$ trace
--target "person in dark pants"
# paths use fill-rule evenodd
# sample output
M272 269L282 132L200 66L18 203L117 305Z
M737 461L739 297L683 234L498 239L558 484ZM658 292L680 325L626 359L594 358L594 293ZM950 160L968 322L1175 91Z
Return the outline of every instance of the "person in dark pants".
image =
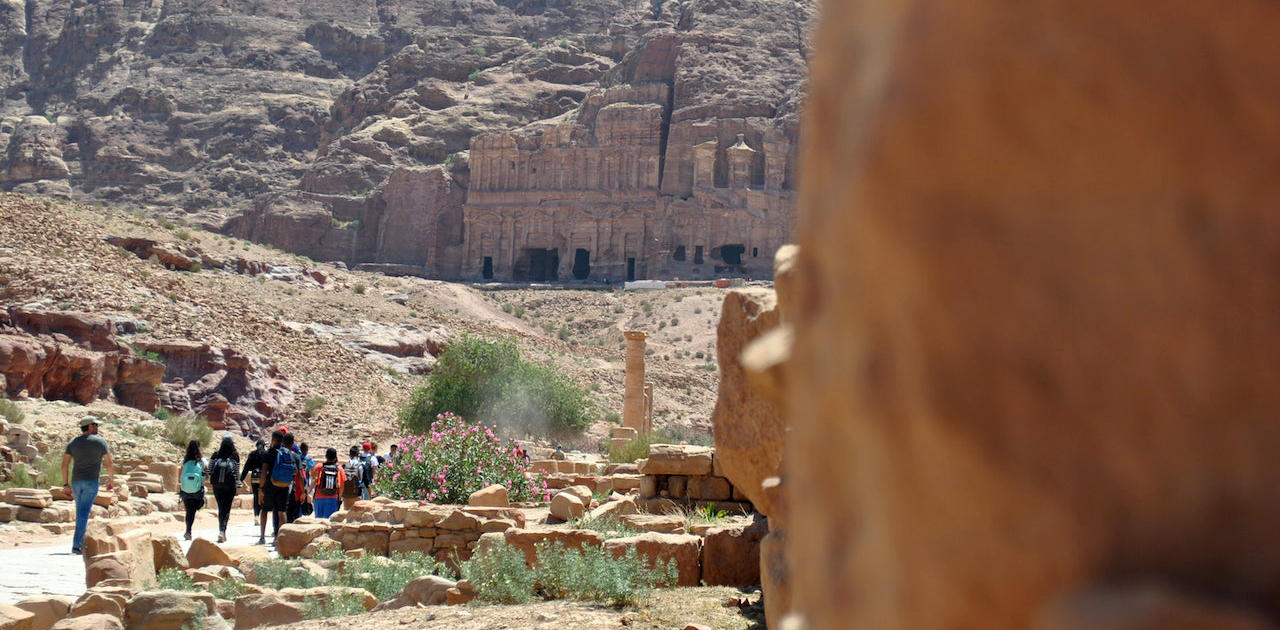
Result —
M192 440L188 443L182 466L180 476L180 497L183 502L186 513L185 523L186 527L185 540L192 540L192 527L199 510L205 505L204 483L207 464L200 456L200 441Z
M243 484L248 477L248 486L252 495L253 510L255 518L259 518L262 512L259 488L266 450L264 440L258 440L255 445L255 449L248 454L239 479Z
M284 524L294 486L301 479L300 460L285 443L286 438L291 440L292 436L280 430L272 432L271 441L272 447L267 450L264 460L260 493L264 512L261 518L261 533L259 544L265 544L265 533L266 513L271 512L273 519L273 536L278 536L279 528Z
M233 503L239 486L238 473L240 469L239 456L231 436L228 434L223 437L219 448L210 459L209 472L210 480L218 510L219 534L217 542L221 543L226 542L226 532Z

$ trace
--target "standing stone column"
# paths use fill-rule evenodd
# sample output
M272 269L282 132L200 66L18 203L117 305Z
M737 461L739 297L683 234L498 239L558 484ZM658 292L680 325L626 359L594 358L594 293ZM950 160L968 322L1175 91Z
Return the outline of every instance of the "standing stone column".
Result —
M626 339L624 407L623 412L623 426L632 428L641 433L645 432L644 420L645 414L645 341L647 334L641 331L627 331L623 333Z

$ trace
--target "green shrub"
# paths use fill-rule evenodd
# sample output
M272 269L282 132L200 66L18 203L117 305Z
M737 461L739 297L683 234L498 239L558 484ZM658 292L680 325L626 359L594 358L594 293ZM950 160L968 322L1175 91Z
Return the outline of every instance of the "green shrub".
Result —
M136 437L148 440L153 440L158 436L158 432L156 428L148 424L143 424L139 423L134 425L130 428L130 432Z
M155 418L163 421L168 420L172 417L172 413L167 409L163 407L160 407L153 411L151 415Z
M637 535L641 532L632 527L617 516L612 514L594 518L584 515L570 520L567 526L572 529L582 529L595 531L603 535L605 539L622 538ZM607 495L602 497L593 495L593 498L602 501L607 500Z
M480 57L486 57L488 53L484 47L480 46L473 47L473 53Z
M580 433L590 424L586 392L549 368L522 359L515 345L508 341L489 341L473 337L465 336L451 344L440 356L424 387L417 389L400 415L400 426L408 433L426 433L436 418L448 412L494 424L504 429L533 435L548 434L558 436Z
M207 448L213 440L214 433L205 420L194 416L185 415L170 417L164 421L162 433L166 440L181 448L185 448L190 440L198 440L202 448Z
M366 293L366 286L362 283L358 283L354 285L353 290L356 294L362 295Z
M499 542L461 565L461 575L475 586L477 598L483 601L512 604L527 602L532 596L537 577L534 571L527 566L523 552L503 542Z
M411 581L422 576L434 574L438 575L446 571L447 567L430 556L417 552L404 554L396 553L389 558L370 555L344 561L341 570L331 573L328 585L335 586L346 586L366 589L381 601L389 600L398 593Z
M327 399L322 396L311 396L306 399L303 406L303 414L307 417L314 417L317 412L327 404Z
M0 489L15 488L33 488L37 485L35 479L26 463L19 462L14 468L10 479L0 484Z
M612 463L631 463L648 456L650 445L650 439L643 435L639 435L622 445L616 445L611 441L609 447L609 461Z
M156 220L158 224L161 228L170 230L177 226L172 222L164 218L160 218Z
M199 590L190 576L182 570L174 567L167 567L160 570L156 577L155 583L157 588L161 590L192 591Z
M47 487L61 487L65 482L61 470L61 456L52 451L41 455L34 462L36 471L38 471L43 484Z
M615 558L611 552L601 547L586 545L581 550L567 549L559 540L548 543L541 543L536 547L538 563L534 571L544 596L551 599L562 598L604 602L617 606L638 604L645 600L656 586L674 583L676 576L673 559L651 569L639 557L635 547L629 547L623 556Z
M202 271L202 265L199 263L193 263L189 271L192 273L198 273Z
M309 598L303 602L302 615L304 619L316 619L352 616L365 613L364 602L365 596L358 592L343 592L339 593L330 593L327 597L317 598Z
M505 486L511 499L517 501L548 499L545 481L540 479L536 485L529 477L527 461L517 453L517 446L508 439L505 443L496 436L491 428L473 425L452 414L441 414L426 434L407 437L398 444L404 456L379 472L375 488L377 493L401 500L421 500L445 504L461 504L466 502L470 494L494 483Z
M25 414L18 404L10 400L6 397L0 395L0 417L3 417L9 424L21 424L25 419Z
M184 229L177 232L176 235L177 238L184 241L191 240L192 236L190 232Z
M209 584L208 589L211 594L218 599L229 600L233 601L241 595L245 594L247 589L242 582L232 579L223 579Z
M558 338L562 341L567 341L570 337L572 333L570 329L566 326L562 326L558 332Z
M467 79L468 82L474 82L476 78L480 75L482 71L481 69L477 69L468 74Z
M281 559L273 559L260 562L254 564L251 571L252 582L263 587L279 590L287 588L307 589L325 585L318 577L302 566L300 562Z

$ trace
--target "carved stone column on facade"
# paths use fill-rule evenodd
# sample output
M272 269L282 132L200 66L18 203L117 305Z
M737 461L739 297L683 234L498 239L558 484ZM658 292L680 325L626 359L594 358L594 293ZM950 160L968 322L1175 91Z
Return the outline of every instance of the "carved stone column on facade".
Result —
M726 150L729 168L729 187L735 189L747 188L750 184L752 163L758 152L746 144L744 134L739 133L735 144Z
M637 432L645 433L645 341L647 334L641 331L625 331L626 345L625 366L626 370L624 396L623 427L635 428Z
M709 188L714 187L714 176L716 157L716 153L718 146L714 139L694 146L694 178L693 185L695 189L700 187Z

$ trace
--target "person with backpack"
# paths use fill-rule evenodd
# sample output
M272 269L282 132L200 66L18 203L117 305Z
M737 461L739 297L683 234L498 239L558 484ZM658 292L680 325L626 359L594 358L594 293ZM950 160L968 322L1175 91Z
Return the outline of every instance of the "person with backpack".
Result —
M325 461L314 466L310 488L310 492L314 497L314 514L316 518L328 519L332 514L338 511L343 493L343 488L347 483L346 472L343 466L339 465L337 449L328 447L325 454Z
M260 498L263 510L260 519L260 537L257 544L265 544L265 532L267 517L270 513L273 521L273 536L277 536L285 517L293 482L297 474L297 464L292 452L284 444L285 433L277 429L271 436L271 446L266 452L261 477Z
M361 457L361 463L363 468L361 480L364 487L364 499L370 499L374 497L373 487L376 479L375 472L379 464L375 454L373 445L369 442L362 443L363 450Z
M262 472L266 450L264 441L259 439L255 444L255 448L247 457L240 478L241 483L245 482L246 476L249 480L248 487L252 495L252 504L255 519L260 518L262 511L259 491L262 478Z
M356 501L368 498L363 483L363 465L360 458L360 447L354 445L349 448L349 459L344 466L347 482L343 487L342 500L343 510L350 510Z
M288 515L289 524L295 521L301 516L309 516L312 512L313 505L309 491L313 484L312 475L316 462L309 455L309 445L305 442L301 442L293 446L293 450L300 460L300 469L303 473L301 483L296 483Z
M187 446L180 473L180 497L184 505L186 513L185 523L186 527L184 538L188 541L192 539L192 527L199 511L205 504L205 492L204 483L207 464L200 454L200 442L192 439Z
M224 434L219 449L210 457L209 475L218 511L219 533L217 543L226 543L226 532L233 503L240 483L237 475L240 469L238 453L230 434Z

